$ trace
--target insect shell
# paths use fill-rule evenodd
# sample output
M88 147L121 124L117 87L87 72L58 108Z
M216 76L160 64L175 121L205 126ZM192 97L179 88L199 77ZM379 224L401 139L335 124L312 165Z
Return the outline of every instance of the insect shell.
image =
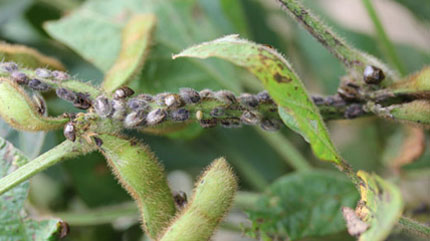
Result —
M363 106L359 104L350 104L352 105L348 106L346 110L345 109L344 117L348 119L352 119L362 115L366 112L363 110Z
M250 111L244 111L241 116L240 118L241 122L247 125L255 125L259 123L260 122L260 118L257 114Z
M268 131L276 131L280 129L282 124L281 124L279 120L273 119L265 119L261 121L260 126L263 130Z
M199 94L201 98L214 98L215 96L214 92L212 90L208 89L204 89L200 91Z
M33 94L32 98L38 113L45 116L47 113L47 108L46 103L42 96L36 92L36 93Z
M101 147L103 145L103 141L99 138L95 136L93 137L92 137L95 144L99 147Z
M51 87L47 84L37 79L30 79L28 83L28 86L34 90L39 91L48 91L50 88Z
M248 107L254 108L258 106L259 102L256 96L246 93L239 95L239 102L244 105Z
M173 110L171 111L170 116L173 121L182 122L180 121L185 121L189 119L189 112L188 110L184 108L179 108L181 109Z
M227 119L221 119L220 122L222 127L229 128L237 128L241 127L241 123L239 118L229 118Z
M154 99L153 96L152 96L148 94L140 94L135 98L143 100L149 103L150 101L151 103Z
M256 96L257 100L261 103L269 103L273 102L272 98L270 96L267 91L263 91L259 92Z
M59 81L63 81L69 79L70 79L70 75L68 73L61 71L56 70L51 73L55 80Z
M71 121L67 123L64 128L63 133L66 138L67 139L73 142L76 140L76 131L73 121L72 123Z
M166 105L165 100L165 98L169 95L171 94L166 92L164 93L160 93L155 96L154 95L154 100L157 105L164 106Z
M210 115L213 117L219 117L223 115L224 115L225 111L226 110L222 107L215 107L215 108L211 110Z
M315 105L321 105L325 104L325 99L323 97L319 96L312 96L311 98Z
M175 94L169 94L164 97L164 103L167 107L171 107L175 108L180 107L184 104L182 99L179 95Z
M380 68L370 65L366 66L363 72L363 78L366 84L374 84L376 85L382 82L382 81L385 77L384 73L383 72Z
M149 108L148 103L146 100L139 98L139 96L135 97L137 98L132 98L128 100L127 105L130 109L135 111L138 110L143 110Z
M125 87L121 87L116 90L115 91L113 97L115 99L123 99L128 97L134 94L135 93L131 88L124 86Z
M101 117L106 117L110 115L112 113L113 109L112 104L109 99L104 96L98 96L95 100L93 104L95 112Z
M56 91L57 96L60 98L65 100L69 102L73 102L75 101L77 97L75 93L72 91L68 90L64 88L57 88Z
M124 125L126 128L130 128L135 127L139 125L143 125L146 123L146 119L147 115L143 110L138 110L140 111L134 111L130 113L125 117L124 121Z
M27 85L29 81L29 80L26 74L23 73L18 71L15 71L11 73L11 77L17 84L22 85Z
M235 95L230 91L224 90L220 90L215 93L215 97L220 101L228 105L232 104L237 102Z
M47 69L41 68L37 68L35 71L36 76L40 78L49 78L53 75L51 75L51 71L50 71Z
M18 65L16 63L12 62L2 62L4 63L0 63L0 69L1 69L7 72L13 72L18 70Z
M186 206L188 202L186 193L182 191L180 191L174 194L174 200L176 205L178 209L181 209L185 207Z
M76 98L73 102L74 106L77 108L85 110L91 107L91 101L89 97L89 94L83 93L76 93Z
M199 93L193 89L189 88L182 88L178 91L181 93L179 93L181 97L185 102L185 103L190 104L198 103L199 102L201 98Z
M155 109L148 113L147 118L147 124L150 125L154 125L158 124L162 122L166 119L167 114L165 110L160 108L156 109Z
M118 120L122 120L125 118L126 112L126 104L124 100L123 99L117 100L113 99L115 100L112 100L113 111L112 118Z
M202 128L211 128L216 127L218 122L216 118L213 118L209 119L200 119L199 122Z

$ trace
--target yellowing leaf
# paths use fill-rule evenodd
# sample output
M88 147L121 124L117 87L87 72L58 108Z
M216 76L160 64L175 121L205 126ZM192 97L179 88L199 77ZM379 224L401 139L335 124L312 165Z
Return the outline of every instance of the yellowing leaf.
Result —
M46 67L53 69L61 70L65 70L65 67L61 63L61 62L54 58L46 56L34 49L21 45L2 43L0 43L0 59L6 62L13 61L22 65L29 68Z
M361 199L357 208L356 211L361 220L369 224L369 228L359 236L359 241L381 241L386 239L394 225L396 224L402 213L403 205L401 194L396 186L384 180L375 174L369 174L363 171L359 171L357 174L362 181L360 184L360 191Z
M156 16L149 14L144 15L136 15L132 17L122 31L122 45L120 54L116 61L109 71L106 73L106 77L102 85L103 89L108 92L112 92L119 87L125 84L134 78L142 69L150 45L153 29L155 28L156 20Z

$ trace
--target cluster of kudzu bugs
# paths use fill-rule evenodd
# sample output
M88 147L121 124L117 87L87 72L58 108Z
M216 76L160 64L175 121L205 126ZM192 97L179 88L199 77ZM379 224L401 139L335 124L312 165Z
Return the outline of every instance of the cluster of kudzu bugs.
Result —
M248 125L259 125L263 130L272 131L278 130L282 125L278 115L276 105L265 90L255 95L244 93L236 97L232 92L225 90L214 91L207 89L199 91L189 88L181 88L178 94L172 93L161 93L156 95L142 94L134 96L135 92L127 87L118 88L112 95L102 94L94 98L87 93L78 92L62 87L56 87L44 82L43 79L48 79L58 82L70 79L70 75L61 71L53 71L42 68L36 69L31 77L20 71L18 64L11 62L2 62L0 66L0 71L9 73L11 78L19 85L26 86L35 91L42 92L54 89L58 97L72 103L76 107L84 110L91 109L100 117L122 122L125 128L141 128L155 126L165 121L180 122L186 122L192 119L197 120L203 128L214 127L218 125L229 128L239 127L243 124ZM384 74L381 69L374 66L367 66L364 71L364 81L368 84L379 84L384 78ZM347 108L345 112L345 118L353 118L365 114L361 104L356 104ZM76 140L76 129L71 120L64 128L64 134L68 140ZM44 114L47 109L41 95L35 94L33 98L39 113ZM315 104L337 105L330 102L330 98L326 99L313 97ZM348 99L340 94L340 102L343 107Z
M37 92L42 92L54 89L58 97L73 104L77 108L85 110L89 109L102 118L109 118L113 120L122 122L125 128L141 128L155 126L165 121L180 122L186 122L193 119L197 120L203 128L214 127L218 125L229 128L239 127L243 124L250 125L259 125L263 130L272 131L278 130L282 125L278 115L276 105L265 90L255 95L245 93L238 96L227 90L214 91L207 89L199 91L189 88L181 88L178 93L162 93L155 95L144 94L134 95L134 91L127 87L118 88L113 94L102 94L96 97L91 97L89 93L77 92L64 87L53 86L43 80L49 79L58 83L71 78L67 73L40 68L31 73L31 77L22 72L17 64L12 62L5 62L0 64L0 70L9 73L12 80L22 86L26 86ZM67 139L75 141L76 135L73 120L64 127L64 133ZM40 112L44 113L45 108L41 103ZM42 98L37 102L44 103Z
M260 104L268 106L270 112L276 112L276 106L266 91L255 95L247 94L243 94L237 97L231 92L226 90L214 91L206 89L199 92L190 88L180 88L179 94L171 93L162 93L152 96L148 94L141 94L131 97L135 92L127 87L121 87L114 92L112 98L102 95L98 96L93 102L94 111L101 117L106 118L111 118L121 121L126 128L132 128L150 126L154 126L168 120L175 122L184 122L194 118L205 128L214 127L218 124L224 127L239 127L243 124L252 125L259 125L265 130L277 130L281 125L278 117L275 115L269 118L265 116L257 109ZM203 106L205 102L213 102L213 107L206 111ZM229 114L229 111L236 111L236 114ZM205 116L204 111L207 112Z

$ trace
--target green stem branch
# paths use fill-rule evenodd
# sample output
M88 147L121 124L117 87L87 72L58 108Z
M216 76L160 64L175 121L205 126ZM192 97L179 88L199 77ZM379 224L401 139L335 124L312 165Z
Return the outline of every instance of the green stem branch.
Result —
M77 142L64 141L52 149L26 164L10 174L0 179L0 195L23 182L36 174L61 161L67 159L75 157L83 154L89 151L88 147L84 147L81 143Z
M372 21L377 34L378 39L381 47L386 57L393 65L399 72L402 76L404 76L406 72L404 66L400 60L397 54L393 44L388 37L380 20L375 10L371 1L372 0L362 0L363 3L366 9L368 14Z
M406 217L402 217L399 219L399 223L401 227L407 230L424 238L430 239L430 227L415 221L409 218Z

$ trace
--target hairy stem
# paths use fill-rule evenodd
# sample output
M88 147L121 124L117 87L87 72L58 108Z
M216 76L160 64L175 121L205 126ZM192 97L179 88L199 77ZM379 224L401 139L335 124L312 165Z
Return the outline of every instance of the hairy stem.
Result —
M399 223L401 227L409 231L410 232L420 236L421 237L430 239L430 227L415 221L409 218L401 216L399 220Z
M52 149L46 152L18 169L0 180L0 194L2 194L38 173L59 162L63 160L79 156L90 151L89 147L85 146L78 142L71 142L67 140Z
M349 74L349 80L359 86L364 84L362 80L364 68L368 65L376 66L383 70L387 78L382 85L387 85L397 78L391 70L375 58L366 54L362 53L356 49L348 45L345 41L340 38L327 26L307 9L297 0L277 0L292 17L293 17L311 34L336 57L343 63L348 70Z
M393 65L398 70L401 75L405 75L406 73L404 65L403 65L398 56L395 49L393 44L388 37L376 12L371 1L372 0L362 0L363 3L366 9L368 14L372 21L377 34L378 39L380 43L380 45L386 57Z
M342 39L337 36L324 24L298 1L294 0L277 0L285 9L289 13L311 34L322 44L346 66L350 68L360 62L363 62L364 60L357 51L353 48L347 45Z

